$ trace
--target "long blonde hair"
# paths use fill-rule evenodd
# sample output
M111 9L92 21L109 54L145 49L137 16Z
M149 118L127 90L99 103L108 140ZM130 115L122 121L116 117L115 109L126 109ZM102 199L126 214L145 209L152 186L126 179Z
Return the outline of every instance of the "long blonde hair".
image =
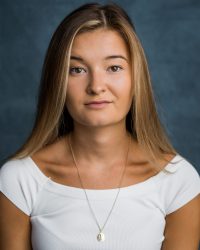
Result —
M81 6L70 13L60 24L53 35L48 48L44 62L39 90L37 109L34 125L32 130L26 141L16 153L11 155L9 159L19 159L31 155L45 146L52 143L60 137L69 133L73 130L73 121L66 107L66 96L71 50L74 39L78 34L95 30L99 28L103 28L117 31L122 36L128 47L131 59L132 79L134 86L134 93L131 107L126 117L126 127L132 136L150 157L150 159L165 159L163 154L176 154L176 151L170 143L165 131L158 117L151 84L150 76L146 59L142 46L136 34L135 28L131 20L127 14L119 5L112 3L106 5L102 5L98 3L89 3Z

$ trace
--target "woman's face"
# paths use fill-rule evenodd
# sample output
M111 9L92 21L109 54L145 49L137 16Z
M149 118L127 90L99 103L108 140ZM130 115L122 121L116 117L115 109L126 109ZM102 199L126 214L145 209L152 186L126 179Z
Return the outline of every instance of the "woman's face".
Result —
M75 123L78 123L85 126L97 127L113 125L120 122L124 122L131 105L132 97L131 67L128 50L124 41L120 35L115 31L111 30L100 29L93 31L80 34L75 37L72 48L70 64L66 103L67 108ZM95 101L101 101L105 100L109 102L97 106L93 105L87 105L87 103Z

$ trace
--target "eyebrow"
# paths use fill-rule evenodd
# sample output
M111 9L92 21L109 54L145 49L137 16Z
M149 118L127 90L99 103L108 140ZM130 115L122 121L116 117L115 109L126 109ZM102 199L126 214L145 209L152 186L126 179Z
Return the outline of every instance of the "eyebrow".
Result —
M103 59L106 60L118 58L120 58L126 60L128 63L128 59L125 57L121 55L111 55L107 56ZM79 61L84 62L84 59L78 56L71 56L70 58L71 60L75 60Z

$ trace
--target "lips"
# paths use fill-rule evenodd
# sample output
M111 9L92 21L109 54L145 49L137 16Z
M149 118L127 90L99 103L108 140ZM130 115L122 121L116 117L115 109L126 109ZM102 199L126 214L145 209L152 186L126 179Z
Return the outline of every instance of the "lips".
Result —
M94 101L86 103L86 105L95 104L109 103L110 103L110 101L104 100L100 101Z
M111 102L112 101L104 100L100 100L96 101L92 101L85 104L88 109L96 110L100 110L106 108Z

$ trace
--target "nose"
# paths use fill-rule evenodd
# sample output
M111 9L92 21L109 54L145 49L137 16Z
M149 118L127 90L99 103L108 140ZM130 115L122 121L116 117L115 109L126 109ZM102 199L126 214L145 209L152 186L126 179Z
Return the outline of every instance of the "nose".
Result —
M96 72L91 72L91 78L90 76L89 82L87 88L87 93L90 94L100 94L101 92L105 92L106 90L105 78L103 76L100 72L94 71Z

